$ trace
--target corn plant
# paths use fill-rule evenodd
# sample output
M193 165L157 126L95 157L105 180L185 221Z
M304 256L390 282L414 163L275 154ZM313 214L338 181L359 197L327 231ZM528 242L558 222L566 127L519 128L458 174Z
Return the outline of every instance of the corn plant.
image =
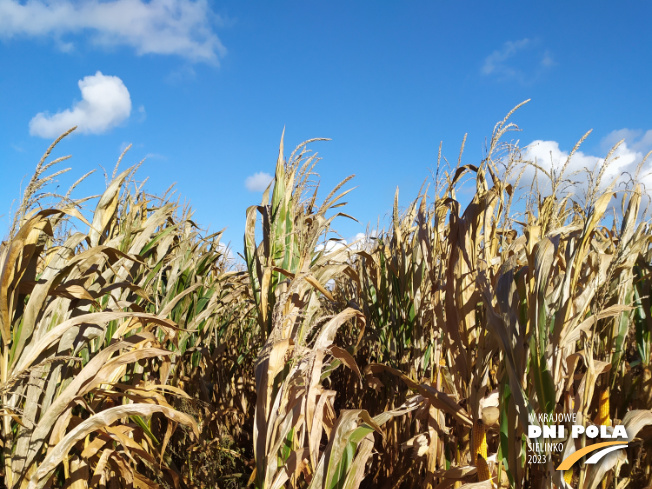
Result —
M359 243L335 246L334 223L344 217L347 177L320 202L318 195L317 156L306 148L320 139L305 141L286 160L282 137L274 177L260 204L247 208L242 265L230 263L219 233L204 233L171 195L150 196L134 178L138 165L119 172L120 160L93 210L85 198L54 194L48 184L68 170L57 170L48 149L28 187L0 251L0 390L3 481L7 488L166 487L346 488L367 487L483 488L512 487L604 488L645 487L652 484L649 432L652 421L651 313L652 254L645 188L637 180L645 159L626 185L606 179L617 144L598 167L581 177L589 183L584 195L574 192L570 162L589 134L585 134L558 168L525 159L517 143L504 141L518 127L509 120L518 106L495 126L484 157L476 164L465 162L464 141L455 165L449 166L440 149L435 178L403 207L397 189L388 226ZM562 472L556 465L591 440L563 439L563 450L541 464L528 464L526 455L534 452L525 429L544 415L574 414L583 426L625 424L631 443L596 466L580 463ZM527 169L534 169L541 185L520 182Z
M172 207L165 206L153 212L140 205L139 223L128 238L121 226L129 205L121 194L135 168L123 171L111 181L88 220L79 209L80 201L64 197L52 208L38 209L32 195L48 178L41 175L50 166L42 164L59 139L48 150L29 186L12 233L0 249L2 267L0 305L0 333L2 337L2 359L0 366L4 479L6 487L42 488L66 479L81 487L101 487L118 482L125 486L154 484L153 479L175 481L179 477L164 461L165 447L177 423L197 430L195 419L172 408L164 396L173 389L179 395L186 395L167 384L174 353L163 346L166 338L176 336L179 327L157 308L146 313L139 301L148 295L135 279L142 277L147 265L140 253L163 233L165 220L172 217ZM156 432L152 423L157 418L165 420L163 433ZM71 226L60 237L57 232L67 225Z

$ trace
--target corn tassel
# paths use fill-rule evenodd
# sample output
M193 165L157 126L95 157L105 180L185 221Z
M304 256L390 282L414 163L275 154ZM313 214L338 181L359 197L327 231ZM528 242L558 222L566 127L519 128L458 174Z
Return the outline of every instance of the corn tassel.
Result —
M482 421L480 420L475 423L473 430L473 463L476 464L477 462L478 456L481 456L486 462L487 456L487 452L488 450L486 436L486 429Z
M606 388L600 392L598 414L594 422L598 425L606 425L611 426L610 411L610 401L609 390Z

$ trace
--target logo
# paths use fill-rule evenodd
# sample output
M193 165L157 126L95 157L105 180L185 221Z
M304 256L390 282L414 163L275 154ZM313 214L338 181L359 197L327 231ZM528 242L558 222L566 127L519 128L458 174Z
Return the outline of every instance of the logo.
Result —
M583 457L593 454L585 460L585 464L594 464L610 453L628 446L628 436L624 425L607 426L603 425L593 425L585 426L577 423L577 413L562 413L558 414L542 414L538 416L538 423L531 417L527 433L531 448L537 455L528 458L534 463L545 463L550 459L546 453L559 452L565 452L564 457L556 470L568 470ZM570 452L567 443L574 447L573 441L582 437L593 440L597 439L601 441ZM566 429L566 424L570 424L570 430Z
M594 444L583 448L575 452L563 460L556 470L569 470L579 459L588 454L596 451L598 451L584 462L587 464L595 464L610 452L623 448L625 448L629 445L617 441L615 442L603 442Z

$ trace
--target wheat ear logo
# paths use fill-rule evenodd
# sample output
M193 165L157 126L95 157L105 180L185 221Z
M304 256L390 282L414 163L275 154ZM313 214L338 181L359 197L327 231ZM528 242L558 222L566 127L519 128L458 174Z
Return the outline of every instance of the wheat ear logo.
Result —
M583 448L573 453L561 462L561 463L557 468L557 470L569 470L580 458L593 452L596 452L584 462L587 464L594 464L601 460L605 456L609 453L619 449L625 448L629 445L617 441L613 442L603 442L594 444Z

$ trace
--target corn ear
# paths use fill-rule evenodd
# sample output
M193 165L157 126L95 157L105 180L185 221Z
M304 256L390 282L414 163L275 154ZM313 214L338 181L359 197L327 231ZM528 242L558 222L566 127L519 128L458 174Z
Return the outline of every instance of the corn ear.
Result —
M437 370L437 376L436 385L439 386L442 379L442 369L446 367L446 363L445 359L442 354L442 356L439 361L439 367Z
M599 425L611 425L610 412L610 398L609 391L606 387L600 394L598 414L594 422Z
M491 479L491 474L487 463L485 459L482 455L478 453L477 456L477 461L476 466L478 478L478 482L486 481Z
M473 431L473 463L477 465L478 456L481 456L486 462L487 456L487 450L488 450L486 438L486 429L483 422L480 420L474 424Z

